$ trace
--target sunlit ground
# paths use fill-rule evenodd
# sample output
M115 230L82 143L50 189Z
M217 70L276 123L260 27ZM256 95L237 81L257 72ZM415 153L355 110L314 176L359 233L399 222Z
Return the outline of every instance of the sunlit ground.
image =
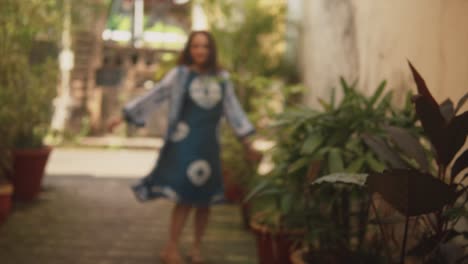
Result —
M132 183L151 169L156 155L155 150L109 150L87 149L56 149L53 154L49 163L43 191L37 201L29 204L17 204L12 215L0 229L0 255L2 264L31 264L78 263L82 264L159 263L158 254L164 243L167 234L169 215L172 203L161 200L142 204L135 200L129 188ZM254 240L251 234L242 228L239 208L230 204L214 207L212 220L205 240L204 251L209 263L217 264L226 263L237 263L241 264L256 263L256 253ZM192 239L191 224L185 230L182 240L182 250L187 251Z

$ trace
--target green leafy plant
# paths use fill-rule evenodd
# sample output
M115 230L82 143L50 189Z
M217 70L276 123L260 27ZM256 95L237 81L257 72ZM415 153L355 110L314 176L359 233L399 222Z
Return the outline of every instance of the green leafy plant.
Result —
M0 99L2 104L2 120L7 122L2 132L9 136L4 145L8 147L37 147L42 145L42 140L47 130L51 113L52 99L55 93L57 81L57 66L54 61L44 56L50 50L36 50L40 43L49 42L53 43L58 38L60 30L61 7L59 2L50 0L44 1L9 1L2 3L2 8L0 12L1 21L0 26L0 55L3 59L0 63L0 86L2 91Z
M399 263L404 263L407 255L417 256L423 259L423 263L449 263L449 254L445 252L449 243L458 237L468 238L468 231L457 229L456 225L462 219L466 219L467 215L466 204L468 200L465 183L468 176L466 172L468 165L468 150L462 148L468 135L468 111L458 114L459 111L468 98L468 94L463 97L455 107L451 100L447 100L439 106L428 89L422 77L410 63L410 67L418 89L418 93L413 99L417 115L432 146L434 151L437 168L434 173L423 169L395 169L387 170L382 173L371 173L367 179L367 185L370 193L377 193L404 217L405 224ZM408 234L410 226L410 219L414 223L412 227L422 229L422 234L414 247L407 251ZM466 254L454 259L450 263L464 263L468 258ZM382 225L382 221L378 219L379 224ZM466 248L466 244L461 247Z
M411 107L410 94L403 109L392 107L392 92L385 93L385 82L382 82L372 96L366 96L356 90L356 83L350 85L341 78L341 87L343 94L343 99L337 103L333 92L329 101L321 100L322 110L314 110L306 108L292 110L280 115L276 123L277 144L273 152L274 170L268 175L257 179L257 183L248 198L268 200L260 210L270 211L273 217L264 219L266 223L279 228L301 226L306 230L305 243L311 251L336 252L355 254L366 252L377 258L380 248L366 243L365 235L369 227L367 217L370 206L362 177L357 177L358 173L380 172L386 168L408 168L421 166L413 159L402 155L386 132L389 128L398 130L404 128L410 133L405 136L413 137L418 136L421 130L415 126L416 119ZM311 188L308 183L316 182Z
M282 111L284 105L294 103L292 99L302 92L300 85L290 82L290 76L295 74L297 67L285 67L283 62L284 28L284 21L285 7L284 3L271 3L263 4L255 0L227 1L199 0L206 12L210 29L217 43L221 65L229 71L241 104L251 120L258 128L261 137L271 119L272 114ZM232 171L233 182L237 182L244 186L249 182L249 178L256 173L256 167L246 161L239 154L243 147L225 125L221 131L221 140L223 148L222 159L224 167Z

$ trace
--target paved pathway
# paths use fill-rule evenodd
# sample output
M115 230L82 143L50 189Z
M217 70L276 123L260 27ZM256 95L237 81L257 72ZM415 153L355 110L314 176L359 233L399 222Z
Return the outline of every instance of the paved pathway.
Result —
M46 171L48 176L89 176L103 178L132 178L137 179L147 174L153 166L158 155L157 150L136 150L118 149L114 150L110 149L68 149L55 149L51 154L50 160L47 166Z
M127 165L118 160L112 162L113 155L126 155L135 159L145 158L151 161L155 154L149 151L146 156L139 152L112 153L108 152L74 152L69 150L64 152L56 152L48 167L48 174L44 183L44 190L37 201L27 204L17 204L14 212L5 224L0 227L0 264L7 264L155 264L159 263L158 253L166 239L171 202L161 200L142 204L137 202L129 190L129 185L135 180L122 178L125 172L117 178L107 177L97 177L91 173L85 173L93 166L76 166L70 173L60 176L56 174L61 165L56 163L69 162L65 156L79 158L88 155L89 165L97 162L92 158L104 157L102 167L108 167L111 172ZM241 228L239 210L236 206L227 205L214 207L212 220L207 233L204 250L210 264L256 264L255 245L252 235ZM192 228L188 225L182 240L182 249L186 251L189 247L192 239ZM100 167L95 169L105 171Z

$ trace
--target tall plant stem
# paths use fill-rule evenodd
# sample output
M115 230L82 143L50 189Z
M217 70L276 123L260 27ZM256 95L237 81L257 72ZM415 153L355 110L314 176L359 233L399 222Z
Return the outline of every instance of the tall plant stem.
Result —
M389 241L386 236L381 220L374 202L371 196L370 198L370 202L374 211L378 224L379 228L383 238L384 242L385 253L386 253L388 259L391 259L391 253L389 248L388 247L388 241Z
M400 260L400 264L404 264L404 262L406 254L406 247L408 231L409 221L409 217L410 216L406 215L405 228L404 233L402 246Z

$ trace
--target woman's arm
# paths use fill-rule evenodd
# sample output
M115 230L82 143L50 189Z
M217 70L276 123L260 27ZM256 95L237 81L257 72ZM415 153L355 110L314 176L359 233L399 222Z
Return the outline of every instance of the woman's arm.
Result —
M244 147L245 153L247 158L252 161L258 162L263 157L260 153L253 148L251 135L255 134L255 128L248 118L238 100L235 94L233 85L229 78L229 74L227 72L223 72L222 75L225 85L225 95L223 99L223 107L224 113L228 122L234 131L237 136L241 141Z
M255 133L255 129L254 127L247 117L235 94L233 85L231 81L227 72L222 72L221 76L222 76L225 86L225 94L223 100L223 108L224 114L228 122L239 139L248 137L250 135Z
M150 116L163 102L169 98L171 88L175 81L177 76L178 68L174 68L167 73L160 82L159 82L147 93L140 97L136 98L132 100L124 106L121 119L122 119L129 123L133 124L137 126L144 126Z

